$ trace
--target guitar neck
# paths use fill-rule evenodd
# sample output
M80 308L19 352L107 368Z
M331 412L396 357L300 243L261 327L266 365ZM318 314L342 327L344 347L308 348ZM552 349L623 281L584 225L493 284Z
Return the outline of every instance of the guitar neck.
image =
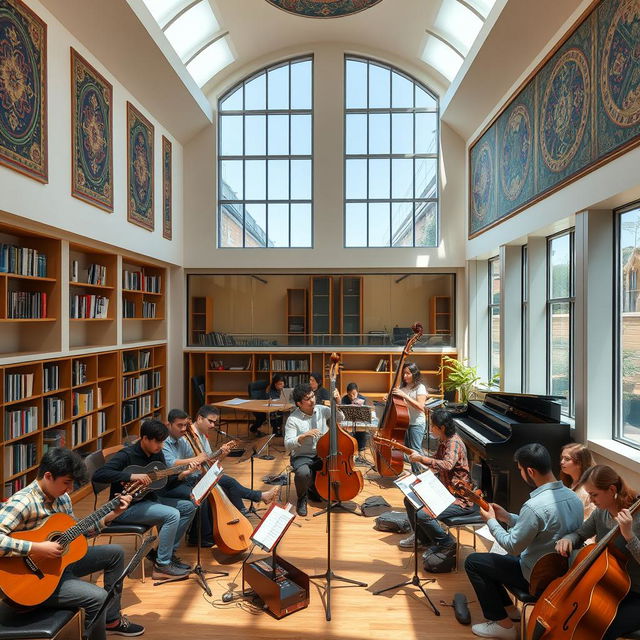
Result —
M78 537L85 534L94 529L96 529L101 519L116 509L120 501L120 497L115 497L97 510L79 521L72 527L63 533L58 540L61 545L65 546L69 544Z
M155 470L147 473L152 481L153 483L157 480L179 474L189 469L190 464L184 464L165 469Z

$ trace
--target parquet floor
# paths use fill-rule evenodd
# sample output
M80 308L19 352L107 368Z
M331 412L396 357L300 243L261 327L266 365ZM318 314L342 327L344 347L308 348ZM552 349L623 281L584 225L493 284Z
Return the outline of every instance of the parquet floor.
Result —
M146 636L159 640L173 640L177 637L192 638L255 638L320 640L338 638L353 640L425 639L438 640L473 638L470 628L457 623L450 607L441 606L441 600L451 603L454 593L463 591L471 601L473 592L463 572L438 575L426 588L442 615L437 618L414 586L378 596L372 595L372 591L401 581L412 574L412 554L396 546L402 535L379 532L373 528L374 519L346 513L335 513L332 517L332 569L336 574L368 583L368 588L352 587L334 580L331 599L332 621L326 622L323 601L325 580L317 580L312 584L309 607L279 620L245 602L222 603L220 596L230 588L238 592L241 587L241 559L219 555L215 550L202 550L204 568L228 570L229 576L210 579L213 598L205 596L195 579L154 587L149 575L145 583L135 579L126 580L123 596L123 611L146 628ZM279 555L309 574L323 574L326 569L326 516L312 517L319 507L310 506L308 517L295 519L301 526L291 526L279 547ZM364 491L355 499L359 504L369 495L381 495L396 509L402 509L402 495L388 480L381 481L373 471L366 476ZM263 487L262 476L283 472L288 460L283 454L272 451L277 457L272 461L255 460L255 487ZM250 482L250 463L236 464L235 458L227 458L224 470L248 486ZM93 497L87 497L76 505L76 515L81 516L92 511ZM187 546L179 551L182 559L194 562L196 550ZM473 621L481 619L477 604L471 603ZM129 558L133 544L124 546ZM469 534L463 541L471 542Z

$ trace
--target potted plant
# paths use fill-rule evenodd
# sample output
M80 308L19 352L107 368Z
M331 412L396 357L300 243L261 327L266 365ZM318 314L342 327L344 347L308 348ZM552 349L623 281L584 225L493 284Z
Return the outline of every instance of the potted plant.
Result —
M459 403L464 409L475 393L474 389L479 383L486 387L490 388L497 387L499 382L499 375L497 374L490 380L485 383L481 383L481 376L478 374L477 367L468 366L468 361L455 359L445 355L439 371L443 376L443 386L445 391L457 391ZM449 407L456 403L446 403Z

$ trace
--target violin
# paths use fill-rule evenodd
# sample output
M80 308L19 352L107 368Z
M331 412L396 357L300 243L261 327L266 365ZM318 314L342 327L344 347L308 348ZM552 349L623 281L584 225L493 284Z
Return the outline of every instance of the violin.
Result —
M381 438L385 440L404 441L405 433L410 423L409 412L405 400L389 392L384 411L377 434ZM375 464L376 471L382 476L393 477L399 475L404 469L404 458L402 452L385 444L376 447ZM398 361L392 385L392 389L400 386L401 377L407 355L412 351L414 345L421 337L423 333L423 327L419 322L412 326L413 335L408 338L402 353Z
M353 458L357 450L357 442L354 437L349 434L337 425L335 392L337 374L339 366L339 356L334 352L331 356L331 364L330 371L331 417L329 431L321 436L316 447L317 454L323 461L323 468L316 473L315 486L317 491L323 499L330 501L348 501L357 496L363 488L363 477L361 472L355 468Z
M211 508L213 523L213 535L216 544L221 551L229 555L234 555L244 552L249 546L251 536L253 532L253 527L249 520L233 505L222 489L216 484L209 493L207 499ZM204 451L197 431L194 425L190 424L185 436L196 456ZM222 451L218 450L211 457L219 457ZM202 466L206 469L211 465L205 461Z

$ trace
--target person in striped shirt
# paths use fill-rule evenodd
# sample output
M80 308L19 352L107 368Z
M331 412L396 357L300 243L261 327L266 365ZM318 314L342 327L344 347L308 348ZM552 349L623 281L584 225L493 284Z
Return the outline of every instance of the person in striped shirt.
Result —
M10 537L13 532L33 529L41 525L51 514L64 513L74 517L72 503L68 492L72 490L76 481L81 482L85 480L86 470L80 455L65 448L51 448L42 457L35 480L9 498L0 508L0 564L3 557L28 556L35 561L60 557L63 553L63 547L56 541L31 542ZM107 597L107 592L114 584L124 570L124 551L119 545L98 545L89 547L85 556L65 569L56 590L41 606L52 608L81 608L85 610L87 623L92 622ZM107 633L125 636L137 636L144 633L144 627L130 621L121 614L119 590L109 606L92 627L90 640L105 640ZM131 502L131 496L121 496L119 507L103 518L89 535L95 535L109 522L125 511ZM105 589L79 578L104 570Z

